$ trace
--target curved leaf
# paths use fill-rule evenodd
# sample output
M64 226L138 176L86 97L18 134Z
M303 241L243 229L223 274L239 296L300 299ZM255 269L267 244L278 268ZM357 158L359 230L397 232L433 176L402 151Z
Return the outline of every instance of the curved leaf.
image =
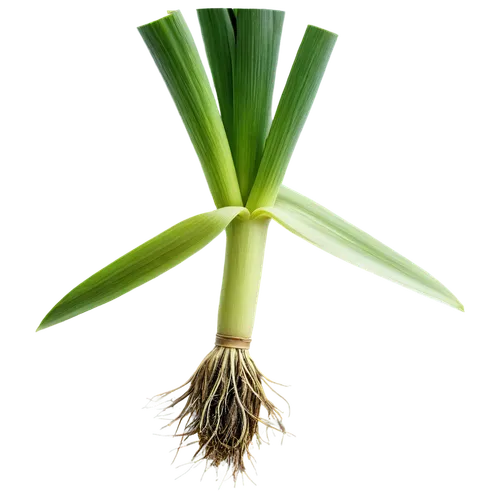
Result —
M464 310L463 306L453 294L443 285L429 274L405 258L377 240L334 214L325 208L302 195L282 186L274 207L258 209L252 214L252 218L266 215L274 219L287 229L322 249L350 263L404 286L446 303L462 311Z
M177 265L204 247L225 229L235 217L242 213L249 213L244 207L225 207L217 210L192 217L181 222L143 244L107 266L83 282L66 295L46 316L38 327L37 331L57 324L108 302L147 282Z

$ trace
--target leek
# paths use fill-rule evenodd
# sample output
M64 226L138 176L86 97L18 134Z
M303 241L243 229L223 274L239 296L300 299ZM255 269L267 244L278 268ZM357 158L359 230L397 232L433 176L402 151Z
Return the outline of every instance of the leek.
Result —
M176 10L163 18L138 28L172 96L198 156L217 210L192 217L174 226L113 262L73 289L54 306L40 324L38 330L55 325L106 303L162 274L197 252L225 230L226 234L226 252L215 346L185 385L185 392L169 403L164 410L186 403L173 422L185 423L180 445L193 436L199 444L193 459L202 458L215 468L224 463L232 468L234 478L246 473L245 463L251 442L260 442L259 426L263 425L285 433L281 413L267 397L264 387L269 381L257 368L249 353L255 317L268 228L272 220L309 242L341 259L463 311L463 306L445 286L414 264L367 234L306 197L282 185L289 162L318 90L337 38L334 33L312 26L307 27L273 120L271 109L284 12L260 9L200 9L198 15L206 51L217 95L218 107L193 39L181 13ZM154 397L159 404L173 391Z

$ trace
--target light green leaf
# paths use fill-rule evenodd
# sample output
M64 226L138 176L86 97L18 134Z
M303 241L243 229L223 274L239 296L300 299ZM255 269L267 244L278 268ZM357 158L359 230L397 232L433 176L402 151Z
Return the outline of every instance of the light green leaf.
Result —
M278 106L265 146L263 155L254 184L247 203L247 207L251 213L259 207L273 206L293 152L312 105L337 38L336 34L327 31L313 26L308 26L298 51Z
M221 118L209 82L193 39L181 13L175 10L168 16L138 28L151 53L167 85L186 127L199 158L215 203L217 207L242 205L242 201L230 148Z
M248 211L242 207L226 207L214 211L198 215L181 222L143 244L107 266L83 282L71 291L59 302L53 308L42 321L37 331L57 324L108 302L147 282L174 267L204 247L225 229L238 214L248 217Z
M331 254L357 266L404 286L446 303L459 310L464 311L463 306L453 294L443 285L429 274L402 256L372 237L334 214L325 208L302 195L282 186L274 207L259 209L252 214L252 218L268 215L290 231Z

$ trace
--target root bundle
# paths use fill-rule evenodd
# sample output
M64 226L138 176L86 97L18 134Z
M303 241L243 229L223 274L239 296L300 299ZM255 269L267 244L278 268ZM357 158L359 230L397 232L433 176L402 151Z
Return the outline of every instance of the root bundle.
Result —
M235 481L240 473L246 475L245 458L252 460L249 448L253 441L260 445L264 440L258 430L261 423L267 430L273 429L285 434L281 412L266 396L263 385L264 383L274 392L267 378L259 371L247 350L216 346L201 363L195 373L183 386L156 396L153 401L160 402L172 393L187 386L187 390L177 398L170 400L168 406L162 409L161 415L186 400L183 410L167 425L177 424L177 428L174 436L181 438L178 450L192 437L196 437L199 446L192 460L206 459L208 466L218 467L225 462L231 470ZM263 408L267 414L267 419L260 416ZM185 422L183 431L180 427Z

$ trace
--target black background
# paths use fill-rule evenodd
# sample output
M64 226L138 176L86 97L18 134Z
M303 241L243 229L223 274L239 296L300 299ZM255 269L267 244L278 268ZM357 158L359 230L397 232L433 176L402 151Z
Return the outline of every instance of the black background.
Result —
M415 297L401 297L398 290L376 289L374 281L360 281L358 273L345 273L342 266L328 265L326 257L312 257L311 250L295 248L295 241L282 241L273 233L273 278L265 283L265 329L259 330L257 358L297 385L297 430L305 433L305 441L291 442L288 449L268 450L265 455L265 491L289 494L302 487L314 493L331 488L375 488L378 482L386 488L414 474L432 478L432 457L451 450L446 437L454 428L447 415L458 407L458 393L467 393L468 367L475 359L465 358L469 322L456 321L454 313L431 313L431 305L416 305ZM167 110L168 99L159 96L159 81L151 79L152 66L144 64L144 52L135 46L135 35L126 31L138 14L158 15L159 8L141 3L112 11L95 24L83 18L81 31L60 27L53 32L62 56L59 62L46 62L47 99L37 102L32 124L41 132L36 154L49 166L32 174L33 244L36 250L30 257L31 276L36 277L29 291L30 319L39 318L39 307L59 287L68 287L90 263L101 263L104 255L151 230L151 223L165 223L169 215L182 215L185 207L206 207L207 194L199 192L199 178L191 176L191 155L182 151L184 138L176 135L176 116ZM34 461L41 472L55 463L59 475L83 490L100 487L106 494L132 492L203 496L211 492L167 489L167 458L159 456L160 443L142 440L144 431L152 430L135 413L135 400L173 380L199 356L199 345L206 342L208 305L216 301L216 251L213 247L199 265L188 265L175 281L163 281L160 289L152 289L92 321L75 321L70 329L57 329L55 339L35 340L32 372L37 376L35 395L40 398L42 429L37 435ZM426 91L411 84L412 71L393 60L388 64L383 49L384 34L367 25L363 30L349 27L346 47L337 51L337 73L329 73L328 96L320 99L321 112L313 114L313 136L305 138L304 153L297 154L297 174L291 183L304 184L306 192L320 191L322 199L334 199L347 215L360 215L362 223L374 224L389 239L399 239L412 255L424 255L435 271L446 270L466 292L465 303L472 303L470 244L463 229L469 215L463 204L470 186L451 174L446 154L436 154L439 120L419 116L419 106L426 101ZM339 9L306 3L289 5L289 46L295 43L294 27L306 16L319 15L324 25L349 17ZM39 482L42 489L58 487L51 473ZM242 497L253 497L263 491L242 491ZM51 112L52 128L41 113Z

